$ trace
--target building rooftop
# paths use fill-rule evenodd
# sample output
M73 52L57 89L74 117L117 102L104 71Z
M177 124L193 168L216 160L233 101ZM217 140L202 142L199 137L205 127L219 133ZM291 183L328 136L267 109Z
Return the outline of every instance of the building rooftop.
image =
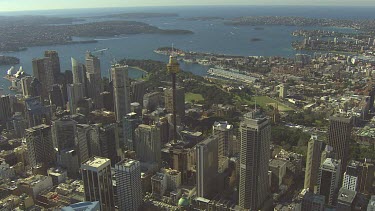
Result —
M40 124L42 125L39 125L26 129L26 131L31 132L33 132L47 128L51 127L45 124Z
M127 159L129 158L125 159L124 159L116 164L116 166L124 166L128 168L137 164L138 162L139 164L139 161L131 159Z
M97 168L107 163L110 163L110 159L102 157L95 156L95 157L90 158L89 160L82 164L84 165L92 167Z
M345 188L341 188L339 191L338 197L338 201L345 202L349 203L347 204L352 204L352 203L354 200L356 196L357 192L355 191L349 190Z
M270 159L269 166L274 167L281 167L287 164L286 163L284 160L274 159L272 159L271 161Z
M228 130L233 129L233 125L231 125L226 121L222 121L218 122L215 122L214 124L215 130L216 128L220 129L224 129Z
M25 184L33 187L34 186L43 181L49 178L48 176L40 175L33 175L33 176L23 179L20 184Z
M70 205L71 206L64 207L60 210L65 211L85 211L94 210L94 208L99 208L99 202L97 201L93 202L82 202Z

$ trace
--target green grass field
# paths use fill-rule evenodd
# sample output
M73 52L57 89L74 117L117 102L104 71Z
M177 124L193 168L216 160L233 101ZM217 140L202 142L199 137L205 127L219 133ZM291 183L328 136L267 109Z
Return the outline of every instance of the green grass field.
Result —
M203 101L204 99L202 95L201 94L197 94L189 92L187 93L185 93L185 101L191 102L193 101L197 102L199 101Z
M280 112L284 112L293 111L293 109L280 102L277 101L267 96L257 96L252 98L252 102L255 103L255 99L257 104L263 108L267 107L267 105L272 104L272 105L276 103L278 104L278 108Z

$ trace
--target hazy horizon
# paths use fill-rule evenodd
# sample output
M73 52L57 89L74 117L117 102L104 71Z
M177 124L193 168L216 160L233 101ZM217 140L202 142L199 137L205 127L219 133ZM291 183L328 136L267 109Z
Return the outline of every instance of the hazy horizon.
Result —
M249 0L237 0L233 1L223 0L194 0L178 2L170 0L160 0L156 2L151 0L135 1L137 0L130 0L125 3L120 0L110 0L104 1L82 0L78 1L70 0L66 0L62 2L53 2L49 0L0 0L0 12L34 11L37 10L51 10L74 9L84 9L107 8L145 7L172 6L223 6L228 5L235 6L239 5L254 6L348 6L375 6L375 1L371 0L361 0L357 1L341 0L316 0L313 2L305 0Z

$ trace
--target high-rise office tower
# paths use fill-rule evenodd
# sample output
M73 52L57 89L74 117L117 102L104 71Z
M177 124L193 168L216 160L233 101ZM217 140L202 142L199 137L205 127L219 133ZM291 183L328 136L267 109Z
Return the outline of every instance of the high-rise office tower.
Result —
M145 93L145 81L140 80L138 81L131 82L131 102L137 102L141 104L142 106L143 102L143 97Z
M9 120L12 117L11 106L10 96L8 95L2 95L0 98L0 122L5 122Z
M68 116L65 116L65 117L52 121L52 135L54 144L56 149L60 152L64 150L71 149L75 149L76 144L75 143L75 135L77 130L76 129L77 122L73 120Z
M100 59L88 52L86 54L86 71L87 83L88 91L87 93L89 98L91 98L94 102L96 108L102 108L103 106L103 102L100 96L100 94L103 90L101 80L101 74Z
M40 96L42 95L42 91L43 87L41 83L37 78L33 78L30 85L30 93L29 93L31 97L35 97Z
M140 206L142 203L142 192L141 175L140 162L136 160L128 159L124 159L115 165L115 171L117 190L117 199L118 197L117 204L119 210L139 210Z
M312 192L314 191L314 188L317 184L319 169L321 162L321 156L323 148L323 141L320 140L319 141L317 135L312 135L308 143L308 148L306 162L305 178L304 183L304 188L307 189Z
M100 101L104 103L102 104L104 109L108 111L114 111L114 101L113 94L110 92L105 91L105 92L100 93L100 99L101 97Z
M218 153L218 136L211 136L206 139L198 144L197 144L196 148L197 168L197 183L196 181L197 189L197 197L210 198L218 191L217 189L218 185L216 179L218 172L218 159L217 161Z
M336 154L336 158L337 160L341 160L341 169L345 169L347 164L349 153L349 143L353 126L351 117L336 115L330 117L330 122L328 132L328 144L333 147L334 153Z
M26 76L22 78L21 77L21 82L22 92L23 96L27 97L32 95L31 92L31 82L33 81L33 77L31 76Z
M33 97L25 100L25 108L26 118L28 122L29 127L33 127L39 125L43 123L50 124L50 120L52 116L50 107L46 106L43 105L41 101L41 97Z
M52 64L53 66L52 60L47 58L41 58L37 59L33 59L32 63L33 71L33 76L39 80L42 85L42 93L41 93L43 98L47 98L48 96L48 92L53 84L54 84L54 74Z
M111 71L112 80L113 84L114 100L115 107L116 121L121 121L124 116L129 113L130 113L130 84L128 76L128 67L117 64L112 66Z
M49 93L50 104L55 106L58 107L64 108L65 106L65 101L62 90L62 86L57 84L55 84L51 86L53 87Z
M364 161L366 162L360 164L359 169L360 167L360 177L358 191L361 193L367 194L371 192L372 184L374 178L374 174L375 168L373 163L372 163L367 160Z
M87 73L87 93L88 97L92 99L96 108L98 109L103 107L103 100L101 96L101 81L102 80L98 79L97 74L93 73Z
M85 85L86 83L86 71L84 65L78 62L76 59L72 58L71 59L72 70L73 78L73 84L80 83Z
M85 58L86 63L86 67L87 73L94 73L99 74L99 75L101 79L101 71L100 62L99 58L93 55L89 52L87 52Z
M177 87L176 90L176 111L177 115L181 118L185 116L185 89L182 87ZM165 103L165 107L168 113L173 113L173 89L169 88L168 88L164 91Z
M215 122L213 126L213 133L214 135L218 135L219 141L218 145L219 147L219 156L224 156L228 157L232 155L233 153L233 138L234 132L233 125L231 125L227 122L225 121L221 121L223 122Z
M359 166L359 162L357 162L353 161L349 163L343 176L343 179L342 188L344 188L348 190L357 191L359 182L360 171Z
M82 163L88 160L90 156L89 151L89 144L91 140L91 135L90 131L91 129L90 125L84 124L77 124L76 127L76 146L78 154L79 162L80 163Z
M270 153L271 126L269 120L258 111L254 111L244 115L244 119L240 125L240 140L241 138L240 164L239 199L239 206L245 209L256 210L261 209L265 204L269 196L268 183L268 168Z
M87 201L99 201L101 209L99 210L114 211L115 209L113 187L112 183L111 168L110 159L96 156L91 158L87 162L82 163L81 168L82 178L84 183L85 199Z
M78 102L84 98L84 85L82 84L68 84L67 87L67 92L69 105L69 109L71 113L71 114L75 114L77 110L78 104Z
M126 147L129 151L130 150L134 151L135 149L134 145L135 133L135 129L141 124L141 120L140 119L137 115L136 113L128 113L123 119L123 137L124 137L122 145Z
M56 82L60 73L60 62L59 58L58 53L57 51L49 50L50 51L45 51L44 56L46 58L51 62L51 66L54 78L54 79Z
M68 177L76 178L78 175L80 160L79 158L78 147L76 143L76 133L77 129L76 128L77 122L73 120L68 116L66 116L52 122L52 136L55 147L57 151L57 160L58 164L67 169Z
M28 126L27 122L23 116L21 112L17 112L13 115L12 120L12 122L15 135L18 138L23 138L25 135L25 129L29 127L26 126Z
M111 159L111 164L114 164L113 165L119 161L119 156L121 155L121 151L119 145L119 141L118 124L116 123L100 126L99 131L99 138L100 152L101 156Z
M324 211L325 199L325 197L321 195L315 194L312 192L306 192L306 193L303 197L301 204L301 210L312 211Z
M137 157L143 162L151 162L161 164L161 151L160 130L154 125L146 125L142 124L138 126L138 127L135 131L135 146Z
M190 150L188 149L180 149L176 148L171 150L172 158L172 168L181 172L181 180L182 184L188 184L188 180L189 164L189 158Z
M319 171L318 180L317 193L324 196L326 204L333 206L334 205L337 198L337 194L339 189L340 177L341 173L341 161L330 158L327 158L323 163L320 168Z
M38 164L42 164L47 167L55 162L55 153L52 138L51 127L47 125L42 124L37 126L26 129L25 136L29 157L29 161L30 165L34 167Z

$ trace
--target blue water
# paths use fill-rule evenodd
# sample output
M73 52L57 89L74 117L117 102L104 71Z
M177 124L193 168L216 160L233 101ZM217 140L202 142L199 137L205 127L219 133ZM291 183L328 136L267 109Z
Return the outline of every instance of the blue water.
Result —
M70 17L80 17L95 16L125 12L171 12L178 13L180 17L166 18L140 19L132 19L166 29L188 29L195 33L190 35L171 35L143 34L112 38L98 38L98 43L85 44L32 47L25 51L2 54L19 57L24 70L28 73L32 74L31 59L42 56L45 50L57 50L59 54L62 70L70 69L70 57L74 57L82 62L84 61L84 55L87 50L95 51L95 49L110 48L106 53L97 55L100 57L103 76L107 76L112 59L119 60L123 58L138 59L150 59L162 61L167 61L167 56L155 54L153 50L162 46L175 46L180 49L201 52L207 52L248 56L279 56L292 57L297 52L293 50L290 43L295 39L290 33L298 29L313 29L313 27L269 26L262 26L265 30L254 30L254 27L248 26L235 27L224 25L222 21L189 21L179 20L183 17L212 16L217 16L226 18L251 15L258 16L270 15L287 16L298 16L322 18L371 19L375 18L374 8L352 7L294 7L276 6L272 7L256 6L244 6L210 7L157 7L135 8L116 8L73 10L37 11L33 12L0 13L0 15L22 15L26 14L51 15ZM182 63L181 67L186 71L199 75L205 75L208 68L195 64L186 64ZM10 83L0 77L0 87L4 88L3 93L7 93ZM136 70L130 70L130 77L137 78L143 74ZM0 76L5 74L9 66L0 66ZM262 38L261 42L251 42L250 38ZM85 21L102 21L104 19L90 18ZM76 38L81 40L86 38Z

